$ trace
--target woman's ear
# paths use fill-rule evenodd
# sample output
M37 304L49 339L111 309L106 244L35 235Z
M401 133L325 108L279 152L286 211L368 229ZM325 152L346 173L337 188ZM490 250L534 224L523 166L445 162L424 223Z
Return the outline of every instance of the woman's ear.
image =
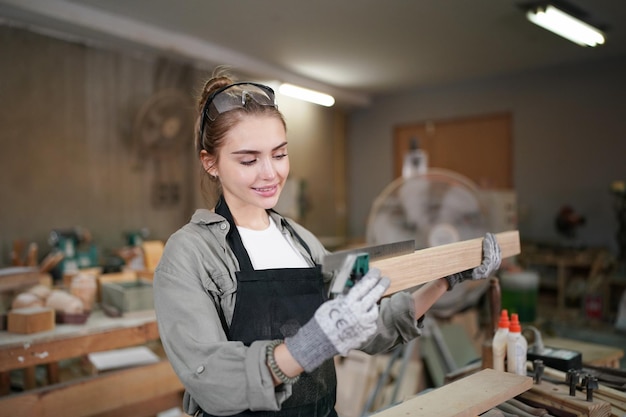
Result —
M204 170L210 175L216 178L218 174L217 171L216 162L216 158L208 153L205 149L200 152L200 157Z

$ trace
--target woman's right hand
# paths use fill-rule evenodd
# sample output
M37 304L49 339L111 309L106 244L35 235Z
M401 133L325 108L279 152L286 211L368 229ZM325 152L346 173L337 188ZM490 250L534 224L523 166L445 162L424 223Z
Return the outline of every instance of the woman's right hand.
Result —
M293 336L286 339L285 343L290 353L305 371L311 371L336 354L346 355L350 350L358 348L376 332L377 327L376 322L379 314L377 302L387 289L390 283L389 278L381 277L379 269L373 268L345 295L341 295L322 304L316 311L313 318L308 322Z

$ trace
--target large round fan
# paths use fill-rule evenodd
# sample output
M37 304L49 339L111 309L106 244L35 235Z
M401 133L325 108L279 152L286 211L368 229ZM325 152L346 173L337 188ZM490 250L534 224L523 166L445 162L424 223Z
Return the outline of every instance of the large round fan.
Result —
M179 149L191 139L193 123L190 99L178 90L168 89L159 92L152 96L140 109L135 119L134 132L135 143L140 157L146 157L155 154Z
M471 180L450 170L434 168L429 168L426 172L413 175L407 178L401 177L389 184L375 200L369 215L367 226L367 240L369 244L380 244L412 239L416 241L416 249L420 249L483 236L487 230L487 211L481 202L477 188Z
M416 249L421 249L481 237L488 231L488 212L481 200L477 186L469 179L453 171L437 168L428 168L427 170L406 177L400 177L389 184L375 200L369 215L366 234L368 244L375 245L415 239ZM484 280L462 286L463 290L449 291L441 297L431 309L437 315L448 316L476 302L487 289L488 281Z
M183 179L181 178L180 157L183 146L190 143L193 137L193 113L190 98L178 90L168 89L156 93L142 106L136 117L133 132L138 168L143 169L147 163L151 163L153 170L151 195L154 207L170 207L179 204L183 191Z

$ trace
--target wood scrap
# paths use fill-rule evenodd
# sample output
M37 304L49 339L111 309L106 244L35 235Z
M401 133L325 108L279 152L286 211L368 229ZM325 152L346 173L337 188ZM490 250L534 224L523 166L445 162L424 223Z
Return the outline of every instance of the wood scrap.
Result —
M52 290L51 285L38 284L34 286L27 289L26 292L34 295L41 299L41 300L45 300L50 294Z
M27 247L25 240L14 240L11 255L11 262L12 266L26 266L33 267L37 265L38 248L38 244L34 242L29 243ZM22 260L22 255L24 252L24 257Z
M57 311L61 311L65 313L72 314L80 314L84 312L84 307L83 303L81 299L73 295L61 290L53 290L50 294L46 300L46 306L51 308Z
M602 393L594 393L594 397L607 402L611 404L611 412L610 417L622 417L626 416L626 402L618 400L612 397L606 395Z
M18 291L21 289L33 286L40 283L40 273L36 268L28 267L9 267L9 268L0 268L0 292L9 291Z
M608 402L611 406L611 417L622 417L626 415L626 393L607 386L600 381L598 388L594 392L594 398ZM560 381L565 381L566 372L547 367L544 370L544 375Z
M164 243L159 240L153 240L151 241L144 241L141 246L143 253L144 259L145 269L149 271L154 271L160 260L162 256L164 248Z
M30 307L10 310L7 315L7 330L12 333L27 334L51 330L55 328L55 315L53 309L44 307Z
M483 237L419 250L412 253L373 261L370 266L380 269L382 274L390 278L391 284L387 291L386 295L405 290L436 279L477 267L482 263L482 245ZM500 246L503 259L520 253L519 231L500 232L495 235Z
M28 249L26 254L26 258L24 262L25 266L33 267L37 266L38 247L37 243L33 242L29 244Z
M41 262L39 266L40 272L45 273L49 272L57 266L59 262L61 262L65 256L62 251L54 251L48 254Z
M505 412L518 417L530 417L543 416L548 412L543 409L537 409L528 405L521 403L523 405L514 404L508 401L506 401L496 406L497 408ZM543 410L543 412L539 414L529 411L532 410Z
M574 392L575 396L569 396L569 388L564 385L558 385L544 380L539 384L535 384L527 391L520 395L520 399L525 402L529 402L533 405L543 407L553 413L562 412L562 411L577 415L589 417L609 417L611 413L611 408L610 404L597 398L592 401L587 401L585 395L580 392Z
M540 416L544 416L548 415L547 410L542 408L531 407L524 403L514 398L505 401L509 404L521 410L533 415Z
M45 301L36 295L28 292L24 292L17 295L12 301L11 305L11 309L15 309L35 307L45 307Z
M70 286L70 293L78 298L82 301L84 310L87 311L91 311L96 298L97 290L97 277L92 274L80 273L73 277Z

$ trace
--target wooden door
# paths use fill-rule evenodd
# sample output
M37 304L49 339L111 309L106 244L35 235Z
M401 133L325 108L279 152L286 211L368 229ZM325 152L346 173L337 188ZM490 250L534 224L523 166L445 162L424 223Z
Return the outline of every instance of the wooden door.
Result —
M410 150L412 139L417 138L420 148L428 154L428 167L449 169L467 177L483 188L496 189L513 189L512 166L512 138L511 115L507 113L499 114L440 121L428 121L409 125L397 126L394 130L394 177L401 176L404 155Z

